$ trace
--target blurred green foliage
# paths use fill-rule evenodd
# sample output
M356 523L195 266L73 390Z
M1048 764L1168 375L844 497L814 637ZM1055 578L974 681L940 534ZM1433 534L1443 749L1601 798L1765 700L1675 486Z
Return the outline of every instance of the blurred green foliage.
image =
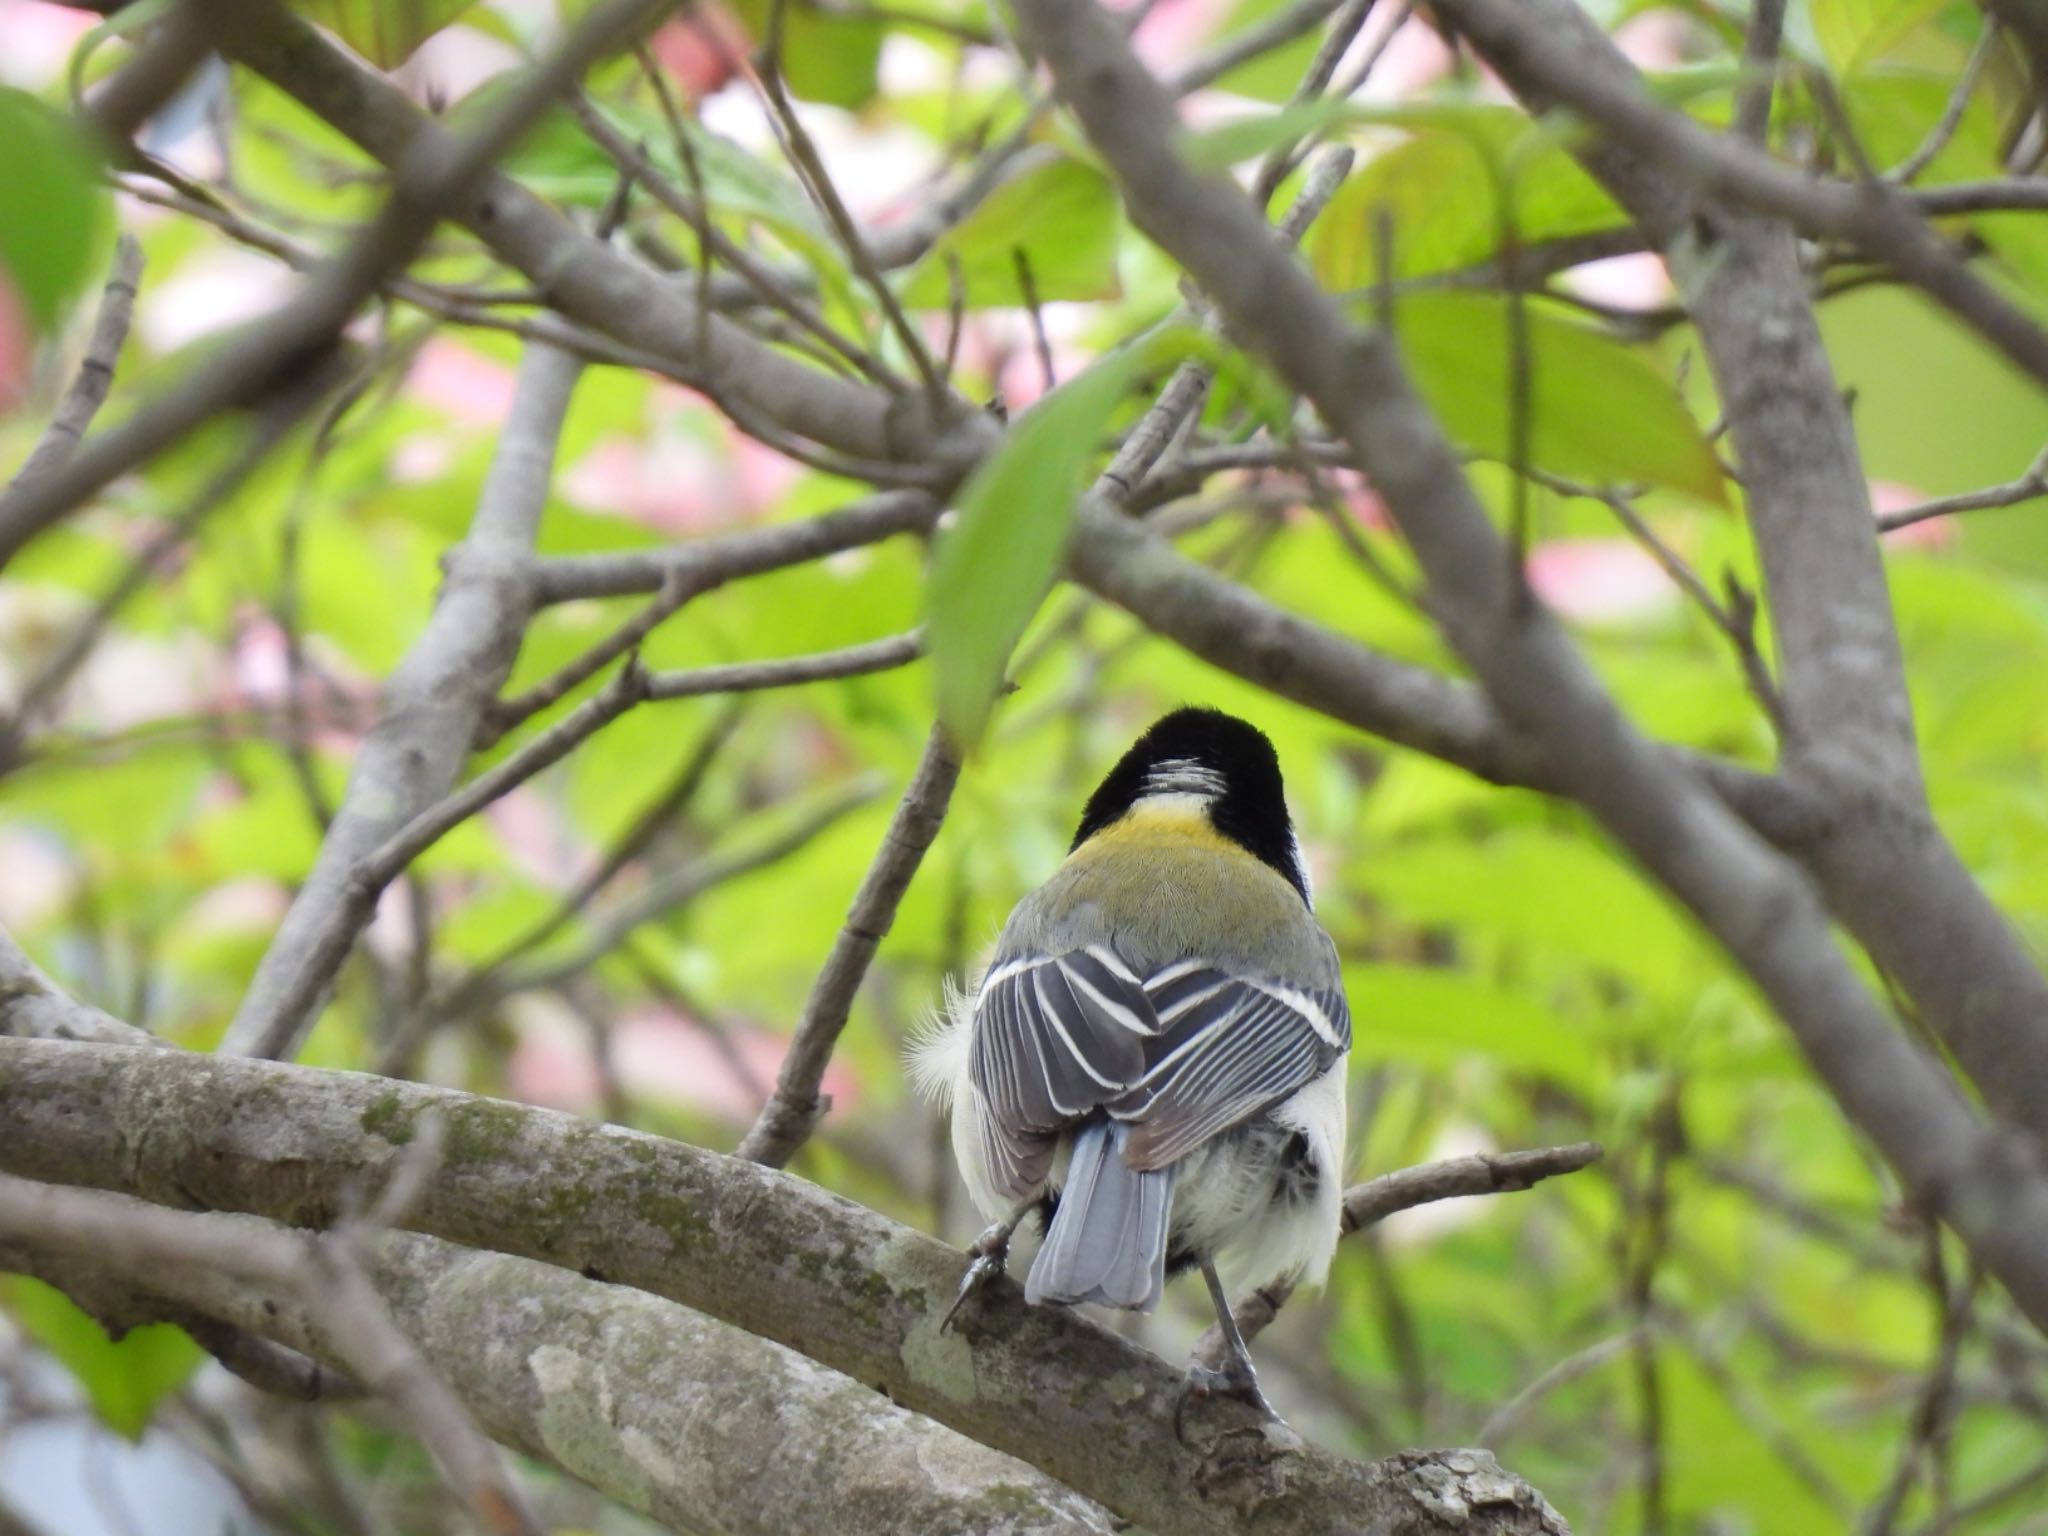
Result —
M985 733L840 1047L833 1113L800 1172L956 1239L973 1229L900 1069L901 1042L1061 855L1087 789L1155 712L1199 700L1247 715L1274 737L1358 1021L1356 1170L1362 1176L1451 1151L1600 1138L1606 1163L1530 1193L1417 1213L1345 1245L1326 1296L1298 1302L1269 1338L1277 1393L1313 1433L1366 1453L1487 1438L1585 1532L1642 1530L1652 1453L1669 1530L1736 1533L1844 1530L1893 1478L1937 1350L1941 1311L1928 1278L1966 1285L1960 1254L1925 1234L1755 997L1713 950L1572 811L1363 738L1149 638L1124 615L1062 589L1043 604L1072 490L1175 357L1119 347L1177 306L1176 277L1123 222L1098 170L1066 154L997 194L900 280L907 304L945 310L957 270L972 312L1015 305L1021 247L1041 299L1086 302L1062 337L1102 361L1022 419L935 558L905 539L705 594L648 639L651 667L790 655L897 633L930 612L940 663L749 700L695 797L618 884L508 968L545 967L607 939L605 915L660 873L763 844L865 772L907 781L938 703ZM96 668L0 792L0 919L79 995L193 1048L214 1043L314 849L382 680L417 633L483 480L497 423L486 397L517 344L490 330L438 334L402 309L382 317L367 357L376 380L318 442L308 430L214 514L178 570L124 609ZM840 818L785 858L658 913L564 985L522 990L433 1034L419 1070L480 1091L533 1093L599 1112L587 1025L611 1028L624 1112L641 1125L730 1147L888 822L888 796ZM1929 777L1943 824L2007 913L2048 948L2048 508L2037 502L1969 519L1889 558ZM725 706L703 699L636 709L499 810L436 845L346 974L305 1059L369 1067L420 999L444 997L554 911L562 891L664 791ZM1706 434L1719 409L1682 320L1632 325L1551 299L1530 303L1536 463L1583 480L1635 482L1659 535L1709 580L1760 585L1740 506ZM1393 215L1392 279L1424 278L1497 258L1508 221L1524 244L1612 228L1616 214L1556 138L1451 77L1430 110L1351 126L1362 162L1307 246L1324 281L1373 303L1375 209ZM592 371L576 396L541 540L547 554L635 548L836 506L858 489L808 469L767 472L701 399L617 369ZM1916 295L1866 286L1826 301L1821 321L1874 478L1914 499L2014 478L2048 439L2048 403ZM1365 500L1343 491L1377 572L1307 506L1253 504L1192 522L1181 547L1292 610L1409 661L1450 665L1434 629L1399 589L1411 571ZM1721 633L1668 589L1617 603L1566 564L1580 638L1627 711L1665 741L1763 764L1773 742ZM1817 0L1794 11L1794 43L1834 72L1848 112L1881 164L1905 157L1937 119L1974 37L1968 5ZM0 585L0 658L18 683L232 444L232 423L155 462L24 554ZM795 5L787 33L792 87L939 152L951 134L1015 126L1015 100L879 91L885 33L946 55L952 34ZM1987 1294L1961 1351L1949 1477L1959 1510L2042 1467L2044 1350ZM891 343L794 182L766 150L691 123L692 158L722 229L815 275L825 314L879 350ZM320 228L372 206L361 157L271 87L237 78L231 144L238 198L276 224ZM1395 325L1422 386L1466 449L1493 460L1507 452L1505 303L1442 292L1397 300ZM0 163L0 256L46 319L86 280L99 214L82 165ZM111 1347L43 1290L10 1286L7 1311L80 1377L102 1417L131 1435L197 1356L156 1329ZM618 176L566 115L530 136L508 168L565 206L601 206ZM221 263L225 237L188 219L143 219L145 314ZM566 603L534 621L510 689L532 685L607 633L637 600ZM2037 303L2048 271L2048 224L2016 214L1970 220L2000 278ZM1995 72L1925 182L1988 175L2016 79ZM683 185L690 173L637 74L608 65L592 84L603 109ZM1537 557L1612 548L1622 533L1598 501L1532 491ZM1687 32L1690 109L1725 114L1728 54L1714 14ZM1203 426L1224 442L1262 423L1257 371L1239 363L1213 394ZM962 388L996 396L1029 333L1018 323L962 351ZM172 384L189 355L142 329L120 383L131 400ZM445 230L420 274L453 284L505 280L471 241ZM1950 1530L2005 1533L2048 1511L2048 1472ZM373 57L412 50L379 3L329 9ZM1308 56L1297 43L1230 78L1251 96L1283 100ZM41 414L0 418L0 463L26 453ZM690 253L688 225L638 204L641 232ZM282 706L289 625L308 701L300 718ZM55 133L42 109L0 93L0 122ZM1510 477L1480 462L1473 481L1505 520ZM1814 130L1812 102L1793 89L1779 112L1788 136ZM915 9L978 26L982 8L930 0ZM1923 1479L1899 1528L1933 1515ZM1225 33L1280 9L1247 0ZM454 359L468 385L422 382ZM1006 662L1017 692L988 706Z

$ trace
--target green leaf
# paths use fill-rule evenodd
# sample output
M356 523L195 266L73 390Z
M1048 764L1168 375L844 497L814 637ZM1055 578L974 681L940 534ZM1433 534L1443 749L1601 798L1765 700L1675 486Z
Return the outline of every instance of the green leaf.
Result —
M1018 254L1029 264L1033 292L1040 301L1107 299L1121 294L1116 257L1120 222L1115 188L1101 172L1075 159L1061 158L1038 167L996 189L966 220L943 236L912 269L901 291L902 302L913 308L944 308L951 302L953 264L957 264L968 308L1011 306L1026 302L1018 268Z
M333 30L342 40L380 68L389 69L404 61L428 39L451 24L474 5L477 0L296 0L297 7L310 19Z
M789 92L802 99L852 109L865 105L877 93L879 57L886 27L874 18L829 15L798 0L790 0L783 17L782 69ZM739 0L733 7L755 39L764 37L771 0Z
M1725 505L1725 488L1713 451L1667 378L1643 355L1595 330L1531 304L1526 309L1530 364L1530 457L1537 467L1591 482L1648 483ZM1503 296L1444 292L1410 296L1395 311L1395 332L1404 362L1423 396L1458 442L1477 453L1504 460L1510 452L1510 304Z
M1339 190L1312 233L1310 249L1315 269L1326 285L1339 290L1365 287L1377 280L1376 228L1382 217L1391 224L1393 277L1419 276L1479 263L1497 255L1505 227L1499 199L1509 197L1513 228L1523 244L1618 228L1628 221L1616 203L1582 168L1559 139L1512 108L1485 104L1463 104L1422 115L1412 111L1400 115L1413 134L1374 158Z
M1369 1022L1359 1030L1356 1045L1362 1060L1394 1060L1446 1069L1476 1057L1585 1085L1598 1076L1587 1029L1531 997L1531 989L1500 986L1457 970L1405 965L1361 963L1345 966L1345 988L1356 1017Z
M119 1342L111 1341L100 1325L54 1288L24 1277L0 1277L0 1300L25 1332L73 1373L87 1394L96 1413L107 1426L131 1440L139 1439L158 1404L182 1385L206 1356L180 1328L160 1323L129 1330Z
M110 219L110 205L97 160L69 122L23 91L0 87L0 141L8 150L0 159L0 267L19 294L31 322L40 331L56 324L70 299L95 273L93 254Z
M1256 99L1283 103L1296 92L1323 38L1319 29L1312 27L1291 42L1262 51L1226 72L1215 83L1218 89ZM1219 47L1289 7L1292 0L1241 0L1212 41Z
M1870 67L1947 8L1950 0L1812 0L1812 22L1826 61L1835 73L1846 76Z
M957 503L957 523L939 542L926 605L940 719L963 750L977 745L1010 653L1040 605L1058 567L1079 482L1111 412L1140 374L1196 349L1218 351L1214 342L1185 327L1174 327L1104 359L1039 401L1013 428L1002 445L970 478Z

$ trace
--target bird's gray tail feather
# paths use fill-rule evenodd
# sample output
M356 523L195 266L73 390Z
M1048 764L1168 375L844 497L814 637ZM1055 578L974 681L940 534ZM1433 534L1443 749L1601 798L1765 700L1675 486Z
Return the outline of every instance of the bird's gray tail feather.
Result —
M1053 1221L1027 1278L1026 1295L1029 1302L1092 1303L1148 1312L1157 1304L1163 1289L1168 1229L1176 1167L1139 1171L1127 1166L1122 1152L1130 1131L1122 1122L1104 1121L1085 1126L1074 1138L1068 1172Z

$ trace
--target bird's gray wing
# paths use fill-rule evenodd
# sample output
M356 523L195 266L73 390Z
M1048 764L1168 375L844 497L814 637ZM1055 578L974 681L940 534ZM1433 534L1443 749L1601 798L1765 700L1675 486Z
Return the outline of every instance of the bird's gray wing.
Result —
M1318 1077L1350 1048L1351 1020L1341 988L1300 988L1270 979L1237 975L1207 961L1191 960L1172 965L1147 978L1144 988L1158 1028L1144 1040L1144 1070L1124 1094L1109 1103L1110 1114L1132 1127L1124 1154L1132 1168L1165 1167L1264 1107L1285 1098Z
M1148 1043L1160 1032L1142 978L1107 944L1050 956L999 957L985 978L977 1000L969 1063L971 1081L982 1101L981 1135L992 1182L1011 1198L1022 1198L1045 1182L1060 1129L1125 1095L1145 1075Z

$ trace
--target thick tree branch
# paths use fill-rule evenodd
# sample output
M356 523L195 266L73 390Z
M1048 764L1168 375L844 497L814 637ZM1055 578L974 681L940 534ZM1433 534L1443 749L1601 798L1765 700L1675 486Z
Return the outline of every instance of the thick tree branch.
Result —
M185 373L179 382L75 454L23 494L0 529L0 568L4 568L25 543L121 473L178 442L218 411L259 402L279 385L319 363L358 306L418 253L449 206L461 206L492 180L489 167L588 65L674 5L677 0L605 0L580 17L559 46L537 64L465 137L437 133L414 136L393 156L390 192L379 214L275 312L248 328ZM276 29L310 28L277 6L237 8L235 23L216 34L216 42L271 36Z
M1285 249L1230 182L1195 174L1178 155L1171 103L1092 0L1023 0L1018 9L1028 39L1051 67L1058 89L1119 181L1135 223L1181 262L1241 336L1311 401L1371 475L1429 579L1435 614L1505 720L1535 746L1556 788L1580 802L1755 980L1853 1122L1879 1147L1923 1206L1953 1226L2038 1325L2048 1327L2048 1186L2033 1143L1986 1126L1957 1093L1946 1072L1900 1032L1838 950L1826 915L1803 878L1690 777L1631 729L1555 621L1534 600L1464 478L1456 455L1404 376L1385 335L1364 336Z
M382 1311L490 1435L675 1528L777 1536L806 1532L885 1536L901 1531L1067 1536L1113 1530L1108 1513L1053 1481L782 1347L645 1293L537 1263L411 1235L386 1237L367 1260ZM308 1240L260 1217L177 1212L119 1195L40 1185L0 1175L0 1257L64 1288L90 1292L110 1279L338 1366L360 1366L361 1342L348 1334L351 1319L301 1292Z
M159 1045L155 1037L68 996L32 962L5 930L0 927L0 1037L110 1044Z
M674 283L578 229L512 179L492 171L444 208L535 284L556 311L638 351L666 357L734 414L739 426L762 417L819 444L874 461L928 462L957 474L995 439L996 425L967 402L951 397L936 404L922 392L897 395L825 372L767 346L716 313L700 313L689 283ZM352 60L304 21L278 8L262 25L244 28L227 44L231 55L286 91L385 165L447 142L447 135L388 81Z
M963 1269L962 1255L879 1214L774 1169L575 1117L384 1079L240 1059L0 1039L0 1171L318 1227L329 1224L349 1189L385 1177L428 1113L446 1123L443 1166L405 1223L409 1229L647 1290L799 1351L976 1440L1025 1460L1128 1520L1174 1533L1376 1529L1489 1536L1562 1530L1541 1499L1478 1452L1423 1453L1365 1467L1308 1446L1274 1458L1254 1413L1231 1402L1208 1405L1200 1430L1226 1432L1199 1447L1178 1444L1170 1429L1182 1382L1180 1371L1071 1311L1027 1306L1014 1284L991 1285L959 1333L939 1330ZM1445 1481L1466 1492L1455 1511L1428 1500Z
M1673 198L1689 201L1697 192L1766 214L1808 237L1846 242L1860 248L1949 309L2044 386L2048 386L2048 331L1977 275L1919 213L1911 199L1884 183L1835 181L1783 163L1739 138L1719 136L1654 100L1605 37L1587 14L1558 0L1525 7L1508 0L1457 0L1439 12L1506 77L1529 86L1539 83L1544 95L1594 125L1605 139L1662 172Z
M1942 837L1927 811L1899 647L1855 438L1821 344L1790 232L1784 225L1699 202L1673 186L1649 144L1620 137L1593 141L1580 150L1587 164L1666 249L1713 367L1744 473L1747 510L1758 541L1781 659L1788 724L1788 773L1811 782L1833 808L1824 830L1799 850L1836 913L1921 1009L1981 1092L2010 1124L2040 1134L2040 1106L2048 1101L2048 978ZM1633 68L1570 0L1446 0L1442 8L1517 92L1537 106L1641 94Z
M550 349L534 346L522 360L517 391L468 534L447 561L448 576L428 623L388 682L381 717L357 754L347 791L311 871L255 973L221 1049L268 1056L293 1055L311 1027L325 989L363 925L360 904L351 898L357 866L403 825L447 794L466 759L477 726L514 662L535 602L531 551L550 485L557 440L581 362ZM314 958L324 953L324 974L315 974Z
M190 1291L256 1291L238 1317L199 1303L199 1310L260 1335L271 1334L265 1315L274 1297L290 1298L318 1323L326 1346L318 1351L397 1406L440 1464L445 1478L484 1531L500 1536L539 1536L540 1528L458 1400L419 1357L354 1263L340 1234L320 1239L248 1218L170 1210L126 1197L41 1183L0 1174L0 1252L11 1246L59 1256L87 1267L97 1281L110 1275L129 1287L158 1288L172 1301L190 1304Z

